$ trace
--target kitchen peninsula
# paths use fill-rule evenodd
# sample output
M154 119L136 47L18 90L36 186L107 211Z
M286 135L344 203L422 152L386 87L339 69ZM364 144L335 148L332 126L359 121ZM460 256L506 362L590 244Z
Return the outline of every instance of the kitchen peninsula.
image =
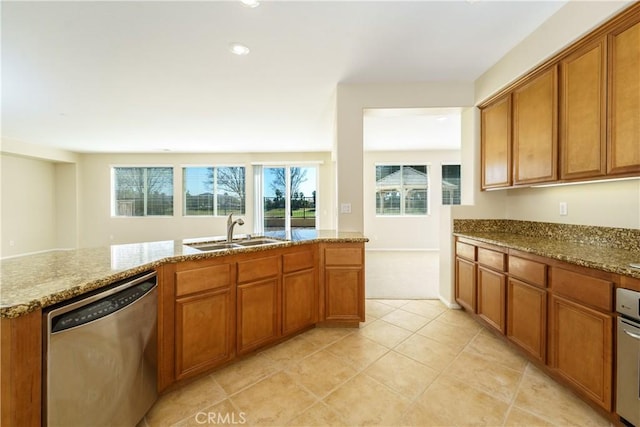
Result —
M197 375L244 354L283 340L315 325L357 326L364 318L364 243L369 240L360 233L340 232L320 230L276 244L211 251L201 251L187 245L197 239L117 245L107 247L48 252L3 260L1 265L2 289L0 296L2 391L1 425L41 425L42 352L42 309L146 271L155 270L158 274L159 299L158 306L158 387L161 391L181 380ZM225 299L225 317L229 323L226 329L212 331L209 338L222 331L227 334L222 356L216 353L206 360L189 352L203 350L190 347L196 340L191 334L199 325L187 325L190 301L208 299L216 304ZM257 314L271 320L267 329L253 330L249 326L262 319L248 318ZM261 301L266 294L269 301Z

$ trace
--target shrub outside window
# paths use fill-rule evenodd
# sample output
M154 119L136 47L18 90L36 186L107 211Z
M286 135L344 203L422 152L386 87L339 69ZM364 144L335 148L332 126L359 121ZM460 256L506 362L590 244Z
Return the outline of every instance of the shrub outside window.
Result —
M415 215L427 215L429 211L428 195L429 183L427 165L376 165L376 214L385 216L400 215L406 216Z
M214 166L210 167L183 167L184 216L225 216L231 213L240 214L245 214L245 167L231 167Z
M113 215L130 217L141 216L173 216L173 168L169 167L113 167Z

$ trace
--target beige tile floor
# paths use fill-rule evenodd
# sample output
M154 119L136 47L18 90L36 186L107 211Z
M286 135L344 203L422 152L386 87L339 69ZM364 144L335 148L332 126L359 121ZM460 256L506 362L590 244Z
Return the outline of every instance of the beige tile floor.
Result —
M607 426L611 424L566 389L559 385L482 327L463 311L448 309L437 300L366 300L367 320L360 329L314 329L197 380L160 398L138 427L224 425L324 426L378 425L383 426L456 426L462 425L511 426Z

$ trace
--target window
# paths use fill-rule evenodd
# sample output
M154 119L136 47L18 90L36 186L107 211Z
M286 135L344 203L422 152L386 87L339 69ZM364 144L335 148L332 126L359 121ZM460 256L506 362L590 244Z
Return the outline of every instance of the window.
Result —
M428 165L376 165L376 215L427 215L429 211L428 196Z
M317 165L283 165L254 165L255 193L255 217L254 232L284 232L284 236L295 232L299 237L307 230L315 230L317 226L316 210L318 203L317 183L318 169Z
M169 167L113 167L113 200L112 215L117 216L173 216L173 169Z
M442 165L442 205L460 205L461 195L460 165Z
M225 216L231 213L240 214L245 214L245 167L240 167L183 167L184 216Z

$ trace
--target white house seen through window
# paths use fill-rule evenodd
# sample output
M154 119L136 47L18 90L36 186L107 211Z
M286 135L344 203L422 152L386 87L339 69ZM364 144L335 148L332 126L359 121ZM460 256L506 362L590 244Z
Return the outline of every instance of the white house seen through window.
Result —
M429 187L428 170L428 165L376 165L376 215L427 215L429 211L428 194Z

